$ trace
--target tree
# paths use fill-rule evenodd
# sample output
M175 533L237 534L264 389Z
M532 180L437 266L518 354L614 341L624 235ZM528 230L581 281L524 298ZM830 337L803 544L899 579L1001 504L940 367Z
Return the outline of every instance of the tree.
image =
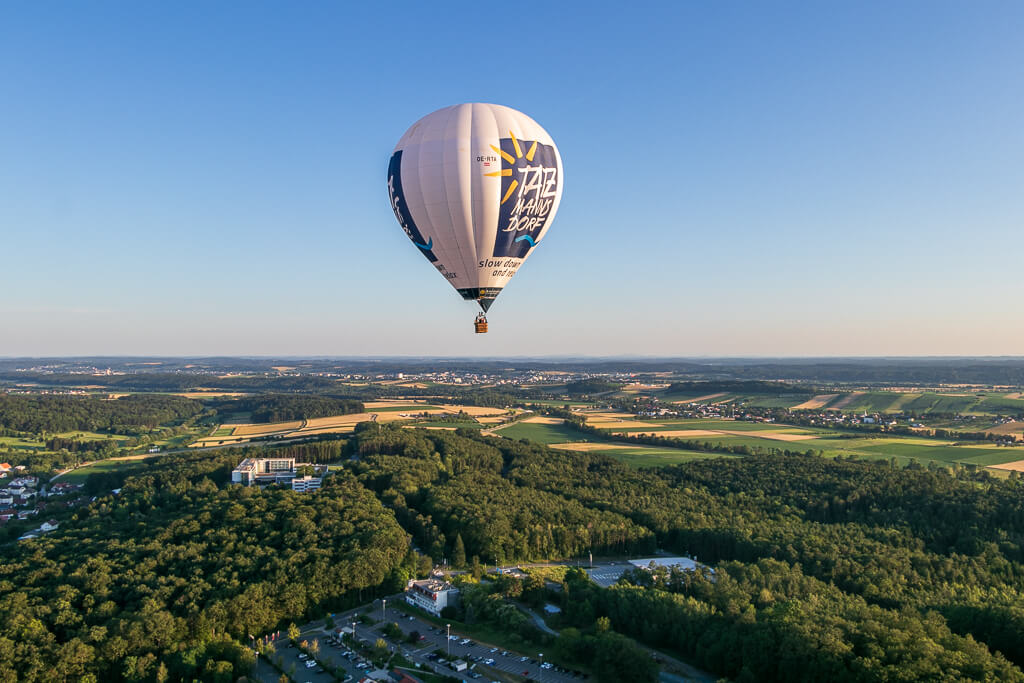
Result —
M466 549L461 534L457 532L454 544L453 553L453 566L460 568L465 566L466 562Z
M299 627L293 622L288 626L287 633L289 638L293 643L298 640L301 634Z

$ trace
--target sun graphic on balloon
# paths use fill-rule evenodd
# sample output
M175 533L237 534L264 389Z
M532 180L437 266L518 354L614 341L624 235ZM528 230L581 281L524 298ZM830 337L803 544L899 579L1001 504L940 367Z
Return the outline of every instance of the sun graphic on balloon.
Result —
M517 158L521 159L525 157L526 161L532 162L537 149L538 141L534 141L524 156L518 140L510 129L509 133L513 146ZM490 147L504 159L508 164L515 164L515 158L510 154L492 144ZM518 186L518 180L513 179L506 191L500 203L503 204L509 199ZM513 176L513 168L508 168L501 170L483 174L488 177Z

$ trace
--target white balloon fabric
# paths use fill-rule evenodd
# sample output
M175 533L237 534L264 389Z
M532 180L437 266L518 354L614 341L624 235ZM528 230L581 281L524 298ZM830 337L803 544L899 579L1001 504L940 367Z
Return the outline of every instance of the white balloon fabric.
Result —
M478 301L484 312L545 235L559 206L562 190L562 162L552 138L533 119L511 108L494 104L468 103L443 108L420 119L405 132L392 153L388 173L389 194L396 219L414 244L465 299Z

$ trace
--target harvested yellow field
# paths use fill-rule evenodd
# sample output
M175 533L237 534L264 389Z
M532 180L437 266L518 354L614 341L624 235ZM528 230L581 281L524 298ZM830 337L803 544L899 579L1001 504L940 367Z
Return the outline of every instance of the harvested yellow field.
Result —
M297 366L272 366L272 370L273 369L279 372L290 371L295 370Z
M523 420L524 423L545 424L561 424L565 421L560 418L555 418L543 416L534 416Z
M1015 393L1010 393L1005 395L1004 398L1009 399L1021 399L1024 394L1020 393L1021 392L1017 392Z
M826 394L822 395L818 395L800 404L792 407L795 410L804 410L817 409L822 407L836 396L835 394Z
M593 443L587 442L580 442L576 443L568 442L570 443L550 444L549 447L555 449L571 451L586 452L606 450L619 448L623 448L622 444ZM635 448L632 445L628 447Z
M590 413L580 413L585 416L588 422L602 420L615 420L632 419L633 415L629 413L617 412L594 412Z
M425 404L425 400L408 399L410 400L391 400L369 401L363 403L364 407L368 412L372 412L373 409L398 408L398 407L414 409Z
M678 401L673 402L679 404L694 402L699 402L708 401L724 396L727 392L719 392L684 400Z
M1024 472L1024 460L1021 460L1012 462L988 466L989 468L1010 471Z
M482 424L499 424L504 421L505 418L502 416L496 416L492 417L477 417L476 421Z
M486 416L503 415L507 414L507 410L503 408L493 408L478 406L461 406L457 405L441 404L441 407L447 411L456 414L460 412L473 416Z
M709 437L716 436L731 436L754 437L782 441L799 441L817 438L815 434L797 433L788 433L770 430L750 431L710 430L662 430L660 431L651 431L613 432L618 436L658 436L684 438Z
M307 421L305 426L299 433L304 434L310 431L319 429L349 426L353 426L361 422L369 421L372 419L372 415L377 414L377 422L387 422L405 419L399 412L365 413L360 413L311 419Z
M813 434L793 433L786 433L775 431L753 431L749 432L729 432L730 434L738 436L754 436L767 439L790 442L808 440L818 438L818 436Z
M302 426L302 421L293 421L289 422L264 424L242 424L234 427L233 436L257 436L277 433L284 431L292 431Z
M844 397L829 409L832 410L841 410L853 402L861 396L863 396L865 392L852 392Z
M1024 422L1017 421L1013 421L1004 424L998 425L987 430L988 433L1003 435L1019 434L1024 431Z
M353 431L356 425L356 423L341 425L329 426L311 429L305 429L293 433L289 436L304 436L321 434L342 433L349 433Z
M588 425L602 429L624 429L636 427L640 423L635 420L611 420L607 421L588 421Z

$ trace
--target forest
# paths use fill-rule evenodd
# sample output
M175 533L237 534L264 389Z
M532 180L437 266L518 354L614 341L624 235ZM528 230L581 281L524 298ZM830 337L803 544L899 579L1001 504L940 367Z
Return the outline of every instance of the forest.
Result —
M742 681L899 680L1024 680L1024 482L972 472L781 453L699 461L653 470L634 470L598 453L556 451L530 442L481 435L475 430L427 431L363 422L348 441L286 446L289 455L345 461L316 494L227 486L228 471L242 458L260 448L164 456L126 474L96 475L87 488L100 494L94 502L70 512L57 531L38 539L9 545L0 564L0 681L75 680L119 681L214 680L245 674L249 663L244 634L266 632L394 592L430 563L414 549L459 568L594 555L649 556L658 550L695 557L707 567L696 572L635 570L606 590L570 570L560 591L545 598L561 602L559 652L571 661L615 651L627 662L636 657L628 638L685 659L719 676ZM467 618L522 624L501 602L514 597L481 587L467 605ZM639 667L636 680L649 680L651 672Z
M182 421L203 412L203 404L184 397L165 395L131 395L110 399L88 396L60 395L28 395L0 393L0 429L19 432L49 433L79 430L123 434L143 434L161 424Z
M635 471L596 453L554 451L532 443L480 436L464 429L454 434L419 433L367 424L356 434L359 479L376 491L418 543L436 558L460 556L498 562L581 556L587 552L648 554L656 548L693 556L716 567L706 593L671 592L662 584L618 593L592 588L601 600L664 601L664 623L645 608L629 620L624 607L596 601L572 626L606 615L616 630L672 651L719 675L750 680L825 680L843 670L847 679L921 678L940 670L950 678L1019 680L1024 659L1024 550L1024 484L1018 480L1000 480L962 470L897 468L886 462L837 461L809 455L779 453L695 462L657 470ZM781 669L776 653L794 638L802 645ZM693 633L712 633L721 645L712 647L707 635L698 648ZM817 625L831 623L827 642Z
M267 423L306 419L363 412L363 403L356 400L325 395L305 394L265 394L256 396L209 402L220 411L245 411L251 413L251 423Z
M124 482L119 495L107 494L81 509L54 534L6 547L0 567L0 681L111 681L214 680L233 680L250 672L251 652L242 644L250 633L263 633L331 607L342 608L370 599L380 590L394 591L403 584L402 563L416 564L403 531L372 494L344 472L332 477L317 495L303 496L284 489L260 489L224 485L239 457L234 452L167 457Z

